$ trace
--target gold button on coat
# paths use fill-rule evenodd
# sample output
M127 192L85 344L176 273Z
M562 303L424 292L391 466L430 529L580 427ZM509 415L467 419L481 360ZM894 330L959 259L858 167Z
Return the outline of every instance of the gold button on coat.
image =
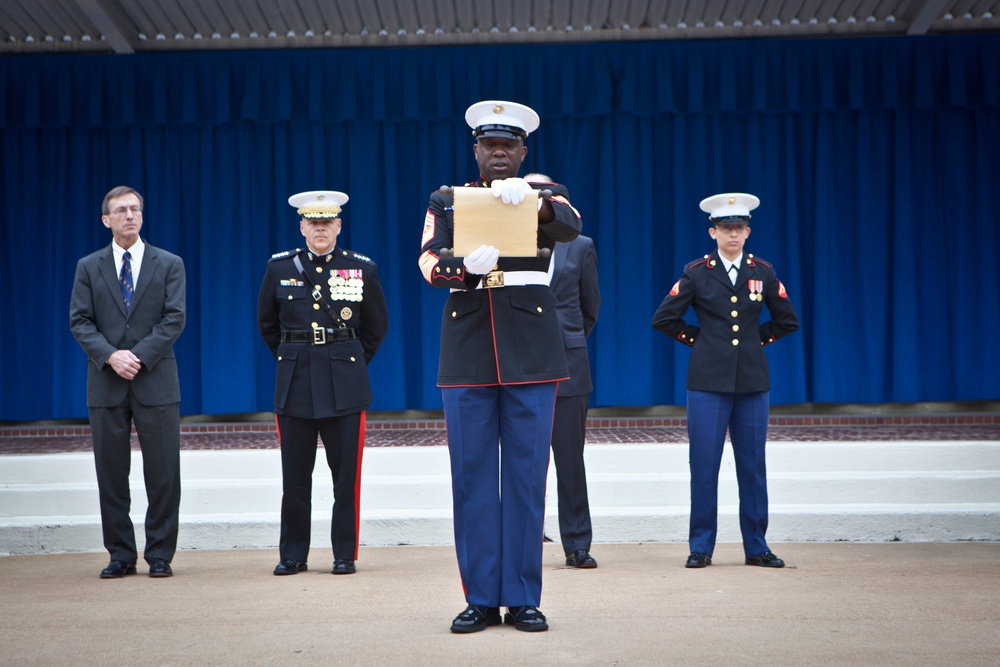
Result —
M735 318L738 317L738 311L734 310L732 311L731 312L731 316Z
M739 342L739 340L737 339L733 339L732 342L733 346L738 346Z

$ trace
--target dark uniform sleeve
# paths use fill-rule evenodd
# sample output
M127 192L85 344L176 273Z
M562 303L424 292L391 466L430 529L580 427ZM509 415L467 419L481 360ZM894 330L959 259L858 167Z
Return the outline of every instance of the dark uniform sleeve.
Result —
M274 279L269 269L265 273L261 286L258 298L257 311L258 329L265 343L274 356L277 357L277 352L281 337L279 316L275 300L275 288Z
M370 269L366 271L364 293L364 297L362 301L362 315L359 336L363 346L366 363L371 362L385 337L388 326L388 313L386 301L377 271L377 267L373 264Z
M563 185L551 184L545 187L552 192L552 196L539 212L539 232L540 230L539 246L551 249L552 245L548 244L540 236L545 235L554 242L570 242L580 234L582 227L581 217L578 212L570 203L568 196L568 191ZM552 220L547 220L547 211L550 206L552 211Z
M653 315L652 326L656 330L683 344L693 346L700 332L699 327L684 321L683 317L694 299L694 284L689 274L689 270L701 261L686 266L681 278L676 282Z
M466 275L462 257L441 257L441 250L445 248L453 249L453 220L450 214L452 207L452 197L437 191L431 195L424 221L419 262L420 268L425 280L435 287L462 289L474 289L480 280L481 276Z
M799 329L799 321L795 310L788 296L784 286L772 272L765 288L764 302L767 306L771 319L759 326L761 342L765 346Z

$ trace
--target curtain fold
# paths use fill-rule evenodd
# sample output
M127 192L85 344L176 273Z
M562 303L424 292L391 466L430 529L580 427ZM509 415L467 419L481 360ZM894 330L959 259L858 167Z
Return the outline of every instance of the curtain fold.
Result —
M390 332L371 369L376 410L439 409L440 393L435 384L443 292L426 286L416 264L428 195L442 184L461 184L478 176L463 110L477 99L513 99L533 106L542 118L521 172L541 171L566 184L598 251L603 305L591 342L596 406L684 404L688 350L651 330L650 316L688 262L714 249L698 201L720 191L749 191L761 197L746 249L772 263L801 315L802 330L769 348L773 403L1000 400L1000 358L993 340L1000 325L1000 263L995 260L1000 209L993 193L1000 178L1000 34L941 37L647 42L558 45L9 57L0 60L0 240L4 245L0 294L9 321L1 328L0 421L84 418L86 359L68 331L68 301L77 259L111 242L100 220L100 200L113 185L130 184L146 197L143 238L183 257L188 275L188 324L177 345L184 414L225 414L271 410L275 362L260 340L254 319L257 293L269 255L303 244L289 194L328 187L349 193L339 244L376 260L389 304Z

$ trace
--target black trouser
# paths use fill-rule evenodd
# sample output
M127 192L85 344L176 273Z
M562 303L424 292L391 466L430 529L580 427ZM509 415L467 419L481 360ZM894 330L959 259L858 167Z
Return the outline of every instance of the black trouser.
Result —
M129 515L131 499L129 480L131 457L130 431L134 422L142 455L144 481L148 505L144 521L145 533L144 559L149 563L156 557L171 561L176 550L179 522L179 508L181 492L179 454L180 427L178 403L149 406L142 405L136 399L130 387L123 405L111 407L90 407L89 412L100 501L104 545L112 559L132 563L137 561L137 548L133 524Z
M328 464L332 472L334 499L332 514L331 539L335 559L355 560L357 556L358 538L360 478L363 449L363 431L365 412L317 420L278 415L277 421L281 446L283 489L279 548L281 560L307 561L310 546L312 482L317 446L317 436L322 438Z
M566 556L578 550L590 550L592 538L592 529L584 461L585 430L588 402L588 394L577 396L558 396L556 402L552 443L552 451L556 470L558 499L558 515L561 540Z

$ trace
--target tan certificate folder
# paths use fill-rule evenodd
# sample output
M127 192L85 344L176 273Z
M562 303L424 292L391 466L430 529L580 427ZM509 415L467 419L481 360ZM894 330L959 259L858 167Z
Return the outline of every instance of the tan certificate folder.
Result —
M523 201L517 205L503 204L500 198L494 197L490 188L464 187L454 187L453 191L454 221L454 256L465 257L482 245L491 245L499 249L502 257L535 257L538 252L537 238L538 220L538 190L527 190Z

